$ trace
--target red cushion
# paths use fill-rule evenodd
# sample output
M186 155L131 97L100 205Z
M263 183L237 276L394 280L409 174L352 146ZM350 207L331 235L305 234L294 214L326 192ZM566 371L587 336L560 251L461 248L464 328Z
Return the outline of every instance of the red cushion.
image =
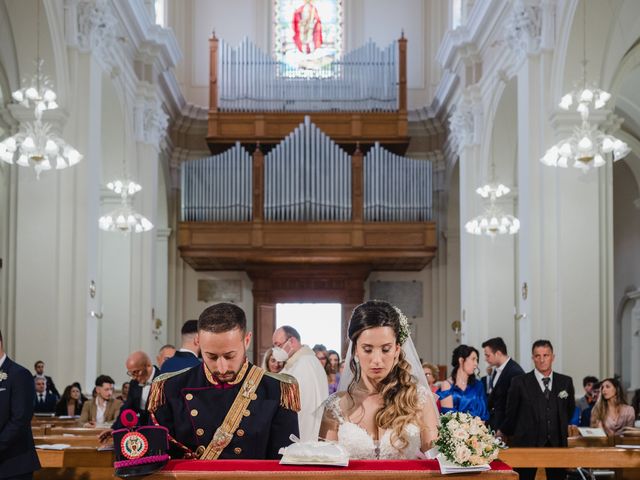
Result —
M334 469L340 469L354 471L369 471L373 470L392 471L439 471L438 461L434 460L351 460L348 467L324 467L314 466L280 465L278 460L171 460L163 469L163 471L175 472L220 471L258 471L265 472L296 471L320 471ZM511 467L500 461L494 461L491 465L492 470L511 470Z

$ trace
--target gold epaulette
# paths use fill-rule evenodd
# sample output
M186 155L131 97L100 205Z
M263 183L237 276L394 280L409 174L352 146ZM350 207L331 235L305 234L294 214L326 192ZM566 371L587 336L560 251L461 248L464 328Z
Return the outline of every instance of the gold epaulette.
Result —
M165 373L158 376L153 380L148 398L147 409L150 412L154 412L165 403L164 384L168 379L178 375L190 369L192 367L189 367L178 371Z
M280 405L283 407L296 412L300 412L300 398L299 387L296 379L292 376L287 374L267 372L265 370L265 375L269 376L279 381L281 392Z

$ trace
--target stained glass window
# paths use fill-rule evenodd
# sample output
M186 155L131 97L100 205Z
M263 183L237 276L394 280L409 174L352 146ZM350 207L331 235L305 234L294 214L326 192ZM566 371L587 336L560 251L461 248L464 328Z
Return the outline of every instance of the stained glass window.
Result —
M282 63L281 75L291 77L327 77L335 74L329 65L342 55L343 20L342 15L342 9L343 0L274 0L274 50L275 58Z

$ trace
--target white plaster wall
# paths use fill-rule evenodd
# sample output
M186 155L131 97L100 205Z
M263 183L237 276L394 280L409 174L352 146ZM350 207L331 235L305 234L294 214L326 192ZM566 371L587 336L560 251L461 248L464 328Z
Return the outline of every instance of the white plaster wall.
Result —
M247 320L248 331L254 329L252 286L251 281L245 272L226 271L198 272L194 270L188 265L180 260L181 268L183 269L181 318L175 323L173 335L169 337L169 342L174 341L177 346L180 338L179 332L181 327L184 322L190 319L198 319L203 310L212 304L198 301L197 297L197 284L199 279L216 280L240 280L242 283L242 301L235 303L244 310ZM248 355L251 359L253 354L252 346L250 347Z
M617 316L620 307L626 294L633 290L640 288L640 253L638 249L640 242L640 209L636 208L633 202L640 197L639 184L627 162L639 162L637 154L633 154L625 159L616 163L613 168L614 178L614 302L616 309L616 316L613 320L622 322L616 325L615 333L616 359L616 368L615 373L620 374L624 383L636 387L640 379L632 377L632 360L631 356L632 346L640 347L640 340L632 328L631 311L634 306L634 301L628 302L621 318ZM606 372L610 374L615 372Z

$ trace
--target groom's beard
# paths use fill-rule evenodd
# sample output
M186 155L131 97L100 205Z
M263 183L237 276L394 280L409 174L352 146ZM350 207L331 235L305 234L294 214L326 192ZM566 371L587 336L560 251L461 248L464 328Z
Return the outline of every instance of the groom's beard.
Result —
M246 353L246 349L243 358L243 360L239 367L237 371L232 370L228 370L224 372L220 372L216 370L211 372L213 376L221 382L226 383L233 382L236 378L240 370L247 360Z

